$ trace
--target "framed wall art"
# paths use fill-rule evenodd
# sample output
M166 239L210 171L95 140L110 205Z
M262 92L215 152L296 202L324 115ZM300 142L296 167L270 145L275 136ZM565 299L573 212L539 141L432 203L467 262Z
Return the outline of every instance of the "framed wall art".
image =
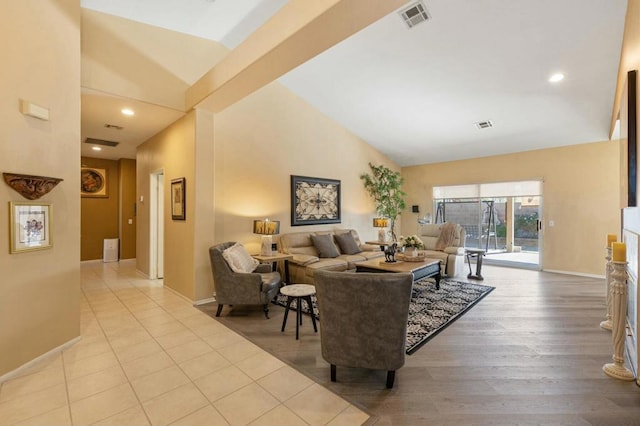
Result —
M43 249L51 248L53 245L52 233L51 229L52 223L52 205L47 203L9 202L10 214L10 254Z
M185 204L186 188L186 179L184 177L171 180L171 215L173 220L185 220L186 218Z
M108 197L108 184L107 169L100 168L82 167L81 170L81 197L100 197L104 198Z
M340 198L340 181L338 180L291 175L291 222L292 226L339 223L341 222Z

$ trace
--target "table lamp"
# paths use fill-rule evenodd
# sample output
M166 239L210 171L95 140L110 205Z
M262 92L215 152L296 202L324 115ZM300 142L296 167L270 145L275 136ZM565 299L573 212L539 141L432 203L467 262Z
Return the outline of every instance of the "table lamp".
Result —
M253 225L253 233L257 234L262 235L261 250L261 256L271 256L272 252L272 235L279 234L280 221L270 221L268 218L263 220L254 220Z
M378 231L378 241L381 242L385 242L386 240L386 231L385 229L388 225L388 219L386 218L374 218L373 221L373 226L377 228L381 228Z

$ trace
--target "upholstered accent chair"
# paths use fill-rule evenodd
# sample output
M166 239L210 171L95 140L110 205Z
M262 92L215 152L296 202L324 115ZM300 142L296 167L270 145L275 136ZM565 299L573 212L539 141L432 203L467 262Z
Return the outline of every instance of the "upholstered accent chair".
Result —
M263 264L258 265L251 273L234 272L223 256L224 250L233 246L235 242L228 242L210 247L209 252L215 290L215 295L218 305L216 316L220 316L224 305L252 305L261 304L266 318L269 319L269 304L279 291L281 280L280 273L271 271L271 265Z
M412 275L408 273L357 273L318 270L314 275L320 320L321 352L324 359L331 364L331 381L336 382L336 365L387 371L386 388L393 388L396 370L404 365L407 323L412 287Z

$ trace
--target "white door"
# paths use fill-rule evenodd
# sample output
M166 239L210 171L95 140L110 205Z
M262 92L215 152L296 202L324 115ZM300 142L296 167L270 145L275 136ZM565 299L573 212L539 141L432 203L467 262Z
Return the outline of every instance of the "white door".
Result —
M149 270L150 278L155 279L163 279L164 250L164 175L162 170L151 174L150 179L151 188L150 189L150 249L150 261Z
M158 219L157 234L157 250L156 273L156 278L163 278L164 274L163 272L164 268L164 174L158 174L157 197L157 215Z

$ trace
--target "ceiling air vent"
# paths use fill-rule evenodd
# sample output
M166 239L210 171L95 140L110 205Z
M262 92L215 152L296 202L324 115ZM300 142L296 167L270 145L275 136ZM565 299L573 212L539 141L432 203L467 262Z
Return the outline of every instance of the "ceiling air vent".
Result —
M116 147L119 143L119 142L110 141L97 139L91 138L87 138L84 143L95 145L99 145L112 147Z
M118 130L122 130L125 129L121 126L107 123L103 126L106 128Z
M484 129L493 127L493 123L489 120L485 120L487 121L476 122L475 124L478 129Z
M400 11L399 13L402 17L409 28L411 28L420 23L427 21L430 17L426 10L426 8L422 2L423 1L419 1L411 4L406 8Z

